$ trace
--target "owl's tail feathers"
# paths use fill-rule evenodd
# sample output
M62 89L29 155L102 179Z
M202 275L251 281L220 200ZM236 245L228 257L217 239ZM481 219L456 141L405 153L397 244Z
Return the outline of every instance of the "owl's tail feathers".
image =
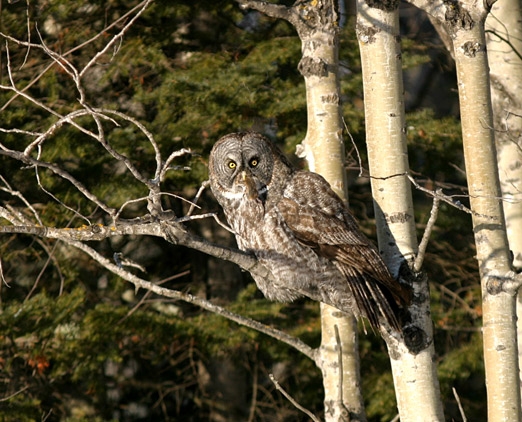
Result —
M338 265L338 268L348 281L348 287L353 295L359 316L366 317L374 331L378 332L380 327L386 328L386 325L399 332L403 331L400 319L400 307L406 307L409 303L411 299L411 292L405 289L399 293L399 289L403 285L399 285L396 291L392 292L385 287L379 280L374 279L371 275L359 273L356 269L348 267L344 265ZM400 284L394 280L395 284Z

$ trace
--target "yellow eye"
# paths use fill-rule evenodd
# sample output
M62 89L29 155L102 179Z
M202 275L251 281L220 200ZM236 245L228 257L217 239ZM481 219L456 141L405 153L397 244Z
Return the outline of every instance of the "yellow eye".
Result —
M254 159L251 159L250 164L251 167L256 167L258 164L258 160L256 158L252 158Z
M228 163L228 167L231 169L235 169L237 165L234 161L231 161Z

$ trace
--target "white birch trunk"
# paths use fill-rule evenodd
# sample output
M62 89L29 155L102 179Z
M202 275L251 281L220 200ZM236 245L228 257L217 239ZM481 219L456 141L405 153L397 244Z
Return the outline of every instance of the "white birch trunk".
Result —
M520 398L516 336L516 316L514 292L506 289L505 284L509 276L511 262L504 221L498 173L493 123L484 23L487 13L482 3L464 2L467 23L461 27L451 26L448 31L452 34L457 72L465 161L471 207L473 211L473 223L483 298L483 334L488 402L488 421L520 421Z
M367 145L380 251L392 272L398 276L400 266L406 259L410 264L417 251L417 244L410 182L407 177L409 170L405 134L402 72L397 9L385 11L383 4L379 9L369 7L364 0L358 0L357 31L362 60L364 91ZM405 340L387 336L387 344L389 348L399 413L401 421L444 421L438 380L436 371L429 303L429 292L427 280L414 283L415 299L410 309L415 330L405 330ZM416 336L415 351L406 346L410 334Z
M506 228L509 245L513 258L513 267L518 270L522 270L522 116L522 60L520 56L522 52L522 2L518 0L499 0L493 7L486 21L486 29L493 32L486 34L487 41L492 100L500 182L503 200L503 207L506 224ZM517 298L517 329L519 368L522 367L522 296L519 291Z
M333 1L329 1L329 10L320 13L328 19L311 33L300 33L303 54L299 68L305 79L308 123L306 138L302 143L298 155L306 158L310 170L323 175L333 188L342 198L346 198L346 173L344 167L344 152L338 76L338 49L337 18ZM322 372L325 395L325 421L362 421L366 420L360 384L357 325L354 316L346 316L330 306L321 304L322 336L319 361Z

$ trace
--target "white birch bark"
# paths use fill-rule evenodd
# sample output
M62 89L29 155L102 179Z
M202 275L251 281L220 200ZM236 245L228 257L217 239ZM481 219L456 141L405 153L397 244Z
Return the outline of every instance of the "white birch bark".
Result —
M306 158L310 170L323 175L333 188L342 198L346 198L346 173L344 169L344 152L338 76L338 42L337 17L333 1L326 1L323 6L329 9L319 13L328 19L312 33L300 33L303 54L299 68L305 79L308 123L306 136L297 154ZM319 359L325 393L325 421L362 421L366 420L360 385L357 324L354 317L341 314L338 310L327 305L321 304L321 315L322 337Z
M494 134L484 23L487 13L482 2L466 1L458 11L462 24L447 23L448 31L453 36L454 54L456 63L465 161L471 208L473 212L473 224L481 282L483 303L483 336L489 421L520 421L520 403L516 330L515 292L505 288L510 275L511 263L502 207Z
M378 8L368 6L364 0L358 0L357 32L362 59L367 145L380 251L393 274L398 275L400 266L405 260L410 263L417 253L417 244L410 182L407 177L409 170L406 146L401 59L399 36L398 11L396 7L388 11L383 4ZM412 327L405 330L405 338L398 339L387 336L400 419L402 421L444 421L439 385L434 360L434 351L429 303L429 292L427 279L414 283L415 298L410 310L412 314Z
M505 215L507 235L514 260L513 264L517 268L522 268L522 118L522 40L522 2L518 0L499 0L494 6L486 21L488 56L496 140L499 168L500 183L503 196L503 206Z
M522 269L522 87L522 9L522 0L499 0L493 7L486 21L488 56L494 121L500 182L503 200L502 204L506 223L506 228L509 245L513 258L513 268ZM522 367L522 296L519 291L517 298L516 310L517 318L517 329L519 368Z

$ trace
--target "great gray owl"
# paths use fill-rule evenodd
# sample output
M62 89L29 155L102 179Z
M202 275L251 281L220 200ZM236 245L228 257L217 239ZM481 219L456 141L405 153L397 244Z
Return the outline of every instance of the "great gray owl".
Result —
M376 249L360 230L344 203L334 192L326 180L318 174L294 169L286 158L272 142L256 132L227 134L215 144L210 154L209 171L211 190L224 210L227 219L235 234L239 248L254 254L260 262L270 270L276 281L271 282L259 277L254 277L256 284L269 300L288 302L304 296L333 306L344 312L352 312L358 317L364 316L376 330L384 319L393 329L402 330L397 316L398 306L406 306L410 300L410 291L392 277Z

